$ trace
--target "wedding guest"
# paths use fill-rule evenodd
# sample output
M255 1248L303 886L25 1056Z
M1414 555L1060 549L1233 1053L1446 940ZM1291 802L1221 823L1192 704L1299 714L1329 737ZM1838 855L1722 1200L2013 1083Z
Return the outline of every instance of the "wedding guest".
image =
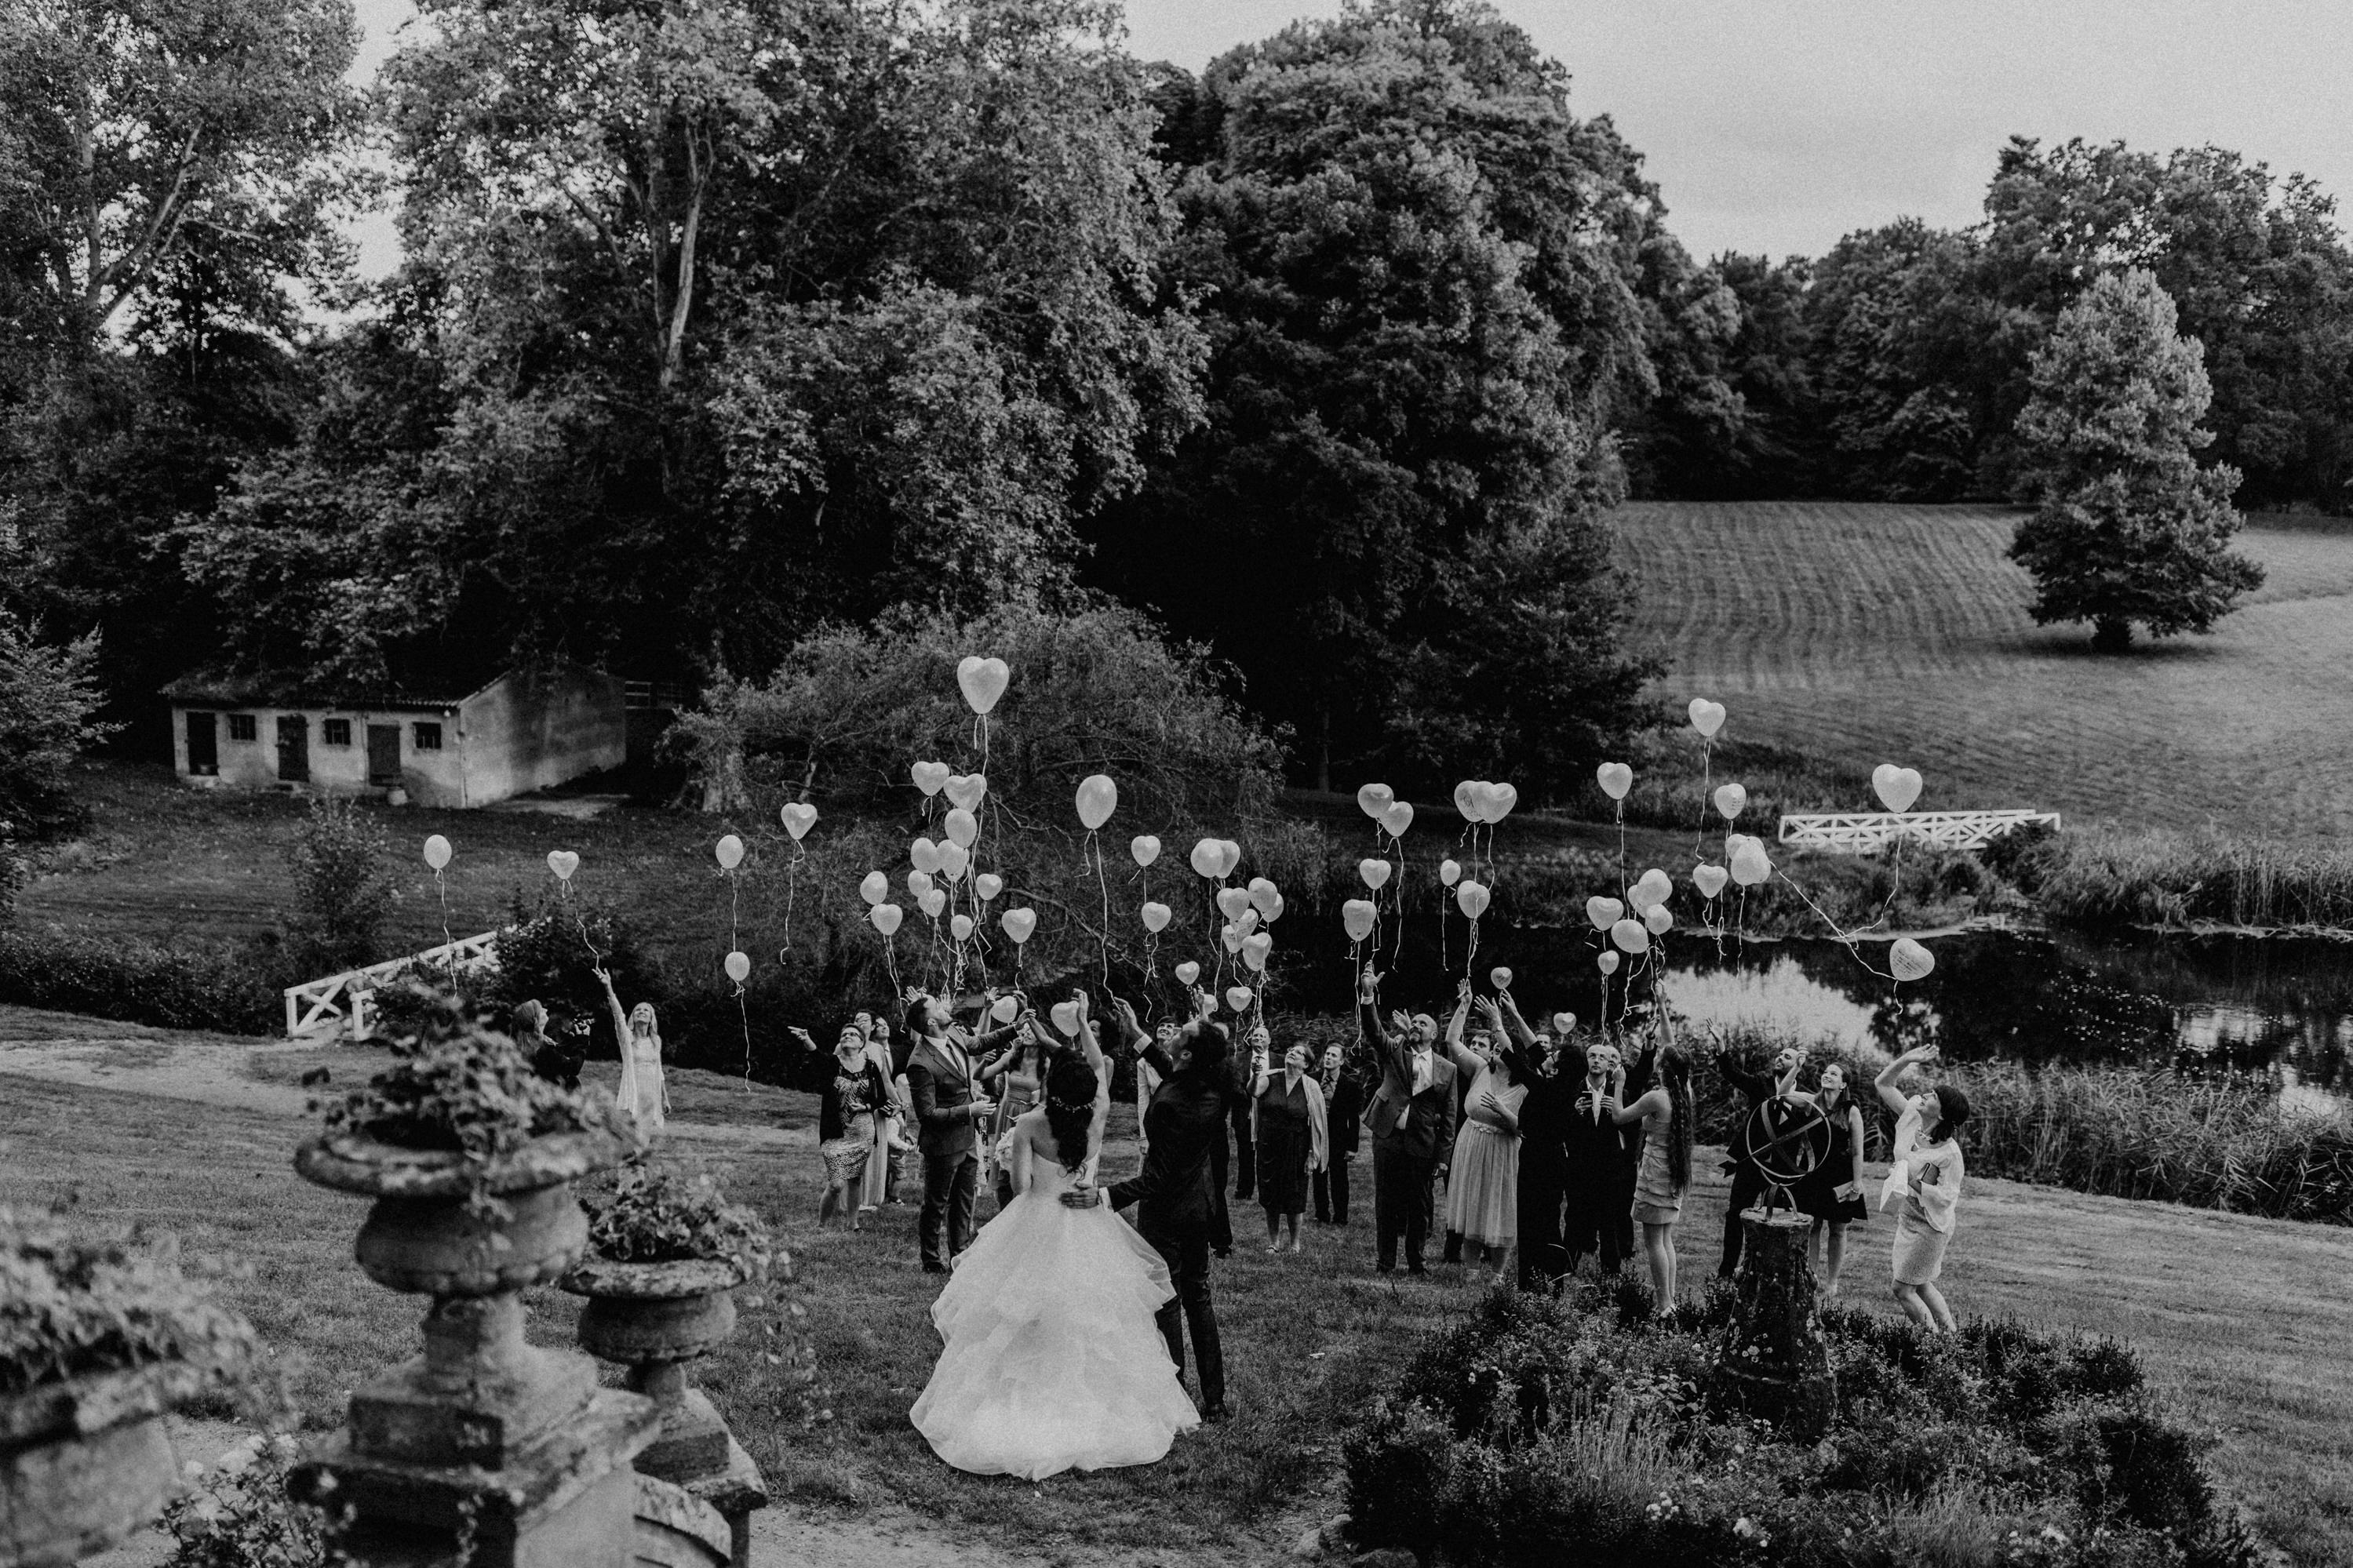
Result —
M664 1131L670 1104L662 1062L663 1047L655 1008L649 1002L641 1002L625 1013L608 971L598 964L592 971L603 986L615 1026L621 1056L621 1077L615 1100L616 1107L631 1118L638 1141L647 1142Z
M1787 1046L1774 1054L1767 1072L1760 1073L1729 1054L1721 1059L1719 1070L1727 1081L1743 1094L1746 1102L1733 1129L1725 1169L1732 1178L1725 1213L1718 1277L1729 1279L1736 1273L1744 1239L1742 1215L1766 1196L1770 1186L1751 1146L1758 1122L1803 1113L1807 1108L1797 1094L1796 1080L1803 1062L1803 1051Z
M1956 1135L1971 1111L1966 1096L1955 1087L1942 1084L1907 1097L1896 1085L1910 1066L1936 1058L1936 1047L1926 1047L1901 1055L1878 1075L1875 1085L1881 1102L1898 1116L1890 1174L1882 1190L1881 1206L1901 1200L1893 1250L1893 1294L1914 1321L1932 1332L1954 1333L1957 1324L1937 1284L1956 1221L1966 1166Z
M1494 1002L1482 1000L1478 1005L1489 1026L1473 1036L1482 1046L1461 1045L1465 1012L1471 1002L1470 983L1465 980L1449 1034L1450 1058L1471 1085L1464 1100L1464 1113L1453 1149L1447 1189L1446 1261L1459 1261L1464 1241L1480 1249L1481 1261L1499 1274L1517 1237L1517 1194L1520 1154L1519 1111L1528 1094L1525 1059L1500 1047L1505 1026Z
M1677 1302L1677 1263L1672 1233L1690 1184L1694 1124L1691 1061L1670 1042L1657 1048L1651 1076L1655 1081L1630 1104L1613 1107L1613 1120L1621 1126L1639 1122L1642 1141L1630 1218L1641 1226L1642 1243L1651 1273L1653 1300L1660 1312L1672 1310Z
M1576 1077L1564 1138L1564 1254L1570 1273L1586 1256L1597 1256L1601 1271L1615 1275L1632 1252L1633 1237L1627 1165L1628 1138L1607 1107L1623 1094L1625 1071L1618 1047L1598 1037L1585 1047L1574 1068Z
M1567 1181L1567 1142L1570 1115L1579 1081L1561 1068L1562 1043L1528 1026L1507 991L1498 996L1498 1010L1505 1028L1519 1042L1524 1061L1525 1096L1519 1109L1520 1152L1515 1220L1518 1289L1530 1290L1556 1289L1570 1269L1563 1236L1563 1215Z
M918 991L911 994L903 1025L913 1043L905 1067L923 1162L924 1193L918 1226L919 1247L925 1272L946 1272L948 1262L969 1243L973 1232L979 1163L978 1139L994 1112L994 1101L974 1091L978 1061L997 1052L1024 1031L1029 1020L1027 1014L1004 1027L978 1037L955 1025L946 1002Z
M1349 1164L1359 1145L1358 1119L1362 1110L1362 1093L1355 1076L1347 1068L1345 1049L1336 1043L1324 1049L1319 1081L1326 1107L1327 1158L1325 1165L1312 1174L1312 1196L1316 1222L1341 1226L1346 1226L1349 1204Z
M528 1055L534 1076L569 1089L577 1090L586 1055L585 1048L556 1039L547 1031L548 1010L534 998L517 1003L513 1010L513 1037L518 1046Z
M1796 1185L1792 1194L1799 1210L1813 1218L1809 1256L1822 1279L1825 1295L1838 1294L1848 1225L1867 1219L1869 1210L1862 1191L1865 1131L1861 1109L1847 1088L1843 1067L1833 1061L1823 1066L1812 1100L1830 1128L1829 1154Z
M876 1147L876 1128L890 1095L881 1069L870 1059L867 1038L854 1025L840 1030L831 1068L820 1094L819 1152L828 1183L820 1203L818 1225L821 1230L839 1214L853 1233L862 1227L864 1211L860 1201Z
M1038 1103L1045 1079L1056 1052L1056 1045L1040 1030L1033 1028L1019 1037L980 1068L977 1082L997 1099L989 1146L989 1160L997 1210L1009 1208L1014 1194L1010 1172L998 1152L1017 1120Z
M1424 1253L1430 1223L1432 1185L1439 1161L1451 1146L1455 1102L1454 1065L1436 1049L1437 1024L1429 1015L1418 1015L1395 1031L1384 1026L1377 1011L1378 976L1368 963L1360 976L1358 994L1359 1027L1380 1067L1381 1082L1367 1114L1373 1130L1377 1270L1392 1274L1401 1241L1409 1275L1426 1274Z
M1138 1054L1134 1057L1134 1073L1139 1163L1149 1154L1148 1130L1145 1126L1145 1112L1162 1079L1160 1074L1145 1055ZM1167 1054L1180 1030L1174 1021L1163 1021L1156 1032L1156 1043L1164 1055Z
M1258 1152L1258 1190L1266 1216L1269 1253L1301 1250L1298 1222L1306 1206L1310 1172L1322 1173L1328 1157L1327 1110L1320 1083L1308 1072L1308 1047L1295 1042L1285 1050L1280 1070L1269 1069L1262 1058L1253 1083L1252 1135Z

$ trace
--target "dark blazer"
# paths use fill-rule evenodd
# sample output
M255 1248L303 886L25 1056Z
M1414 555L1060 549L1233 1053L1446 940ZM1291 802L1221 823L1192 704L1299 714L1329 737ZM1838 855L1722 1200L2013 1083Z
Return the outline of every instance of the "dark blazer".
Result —
M1146 1110L1144 1125L1149 1149L1140 1173L1108 1189L1109 1203L1116 1209L1137 1205L1137 1230L1143 1237L1177 1238L1194 1228L1207 1234L1214 1207L1209 1163L1212 1146L1224 1139L1227 1095L1223 1073L1174 1074L1169 1058L1155 1043L1139 1053L1163 1078Z
M1329 1154L1334 1157L1358 1152L1360 1131L1358 1122L1363 1111L1362 1089L1354 1073L1345 1065L1326 1095L1326 1116Z
M878 1116L885 1112L890 1102L890 1092L879 1068L871 1061L863 1062L858 1077L864 1082L867 1105L854 1109L846 1103L839 1087L843 1078L838 1059L828 1055L827 1065L830 1069L820 1090L819 1141L831 1141L847 1136L851 1117L862 1110Z
M971 1041L959 1031L950 1037L965 1047L968 1061L963 1066L927 1038L918 1041L908 1057L905 1071L916 1119L918 1148L924 1156L974 1154L979 1136L970 1109L975 1099L972 1077L985 1058L1020 1030L1018 1022Z
M1360 1026L1381 1067L1381 1083L1366 1115L1371 1122L1376 1155L1387 1150L1414 1157L1443 1161L1452 1143L1457 1110L1456 1068L1444 1048L1432 1045L1430 1084L1419 1094L1411 1094L1412 1052L1404 1037L1389 1034L1379 1021L1375 1005L1359 1003ZM1409 1106L1404 1127L1398 1126L1400 1106Z

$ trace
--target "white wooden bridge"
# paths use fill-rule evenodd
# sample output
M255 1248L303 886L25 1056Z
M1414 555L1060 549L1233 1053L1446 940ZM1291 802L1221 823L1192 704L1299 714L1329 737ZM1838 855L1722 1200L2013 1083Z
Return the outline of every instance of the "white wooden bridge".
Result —
M369 994L378 985L411 965L470 972L497 965L496 930L453 941L419 952L284 989L287 1034L291 1037L312 1032L347 1033L353 1041L367 1038L370 1029L367 1004Z
M1787 815L1780 817L1779 842L1794 846L1858 851L1879 848L1898 841L1915 841L1936 847L1959 849L1977 848L2021 826L2038 824L2059 827L2060 815L2029 810L1894 812Z

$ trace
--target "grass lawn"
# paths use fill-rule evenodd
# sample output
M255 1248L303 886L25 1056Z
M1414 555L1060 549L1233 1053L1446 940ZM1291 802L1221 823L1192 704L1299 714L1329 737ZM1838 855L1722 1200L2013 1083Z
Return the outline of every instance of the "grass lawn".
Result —
M2264 565L2269 580L2207 637L2185 637L2116 658L2092 656L2084 626L2036 627L2026 614L2031 582L2004 555L2019 514L2004 507L1786 503L1644 503L1613 513L1617 536L1641 584L1631 639L1670 663L1662 691L1678 707L1696 694L1725 702L1727 738L1770 742L1865 766L1890 759L1924 772L1921 809L2030 806L2179 827L2214 821L2284 837L2353 834L2353 800L2339 786L2353 765L2353 692L2342 677L2353 656L2353 532L2257 519L2234 546Z
M795 1255L830 1421L802 1430L794 1391L768 1348L777 1303L747 1308L743 1333L700 1374L782 1496L822 1510L890 1502L917 1506L947 1531L1094 1563L1113 1554L1177 1562L1266 1549L1336 1510L1335 1458L1345 1417L1388 1379L1418 1334L1464 1310L1479 1287L1466 1276L1391 1284L1371 1275L1368 1207L1345 1234L1312 1228L1304 1258L1271 1259L1250 1247L1256 1210L1237 1213L1243 1246L1215 1275L1238 1418L1183 1441L1166 1463L1145 1470L1028 1484L967 1477L942 1468L904 1420L937 1351L926 1315L934 1289L916 1264L913 1208L889 1209L865 1235L811 1232L818 1185L814 1148L795 1143L692 1148L776 1226ZM2353 1563L2353 1232L1987 1182L1974 1184L1947 1284L1957 1308L2118 1334L2140 1350L2157 1383L2223 1436L2217 1468L2300 1564ZM399 1300L365 1281L349 1259L362 1205L295 1181L287 1163L305 1125L291 1119L0 1076L0 1190L32 1199L74 1197L91 1215L138 1219L181 1233L190 1252L235 1260L229 1292L281 1356L308 1416L332 1424L351 1384L414 1341L421 1302ZM1681 1240L1686 1274L1696 1280L1712 1264L1725 1188L1708 1160ZM1884 1309L1885 1229L1860 1238L1849 1293ZM715 1079L679 1089L681 1118L700 1121L744 1105L738 1087ZM534 1339L567 1341L577 1304L546 1290L532 1305ZM763 1090L755 1122L807 1121L807 1098Z

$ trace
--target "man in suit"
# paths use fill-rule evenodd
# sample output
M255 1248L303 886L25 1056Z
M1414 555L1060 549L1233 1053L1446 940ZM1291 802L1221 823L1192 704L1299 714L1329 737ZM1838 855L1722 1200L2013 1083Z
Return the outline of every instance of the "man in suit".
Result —
M1328 1135L1327 1166L1314 1173L1312 1182L1314 1210L1317 1222L1345 1226L1350 1196L1348 1163L1359 1147L1358 1119L1362 1111L1362 1093L1341 1045L1328 1046L1322 1058L1320 1079L1325 1101Z
M972 1236L978 1168L978 1131L994 1110L993 1100L974 1093L973 1083L980 1058L998 1049L1027 1027L1026 1016L976 1039L955 1025L945 1002L919 993L911 999L904 1020L911 1045L904 1069L913 1106L924 1175L924 1194L919 1220L919 1238L923 1269L943 1274L948 1267L940 1251L944 1222L949 1259L965 1249Z
M1727 1054L1718 1064L1722 1077L1746 1098L1746 1108L1735 1125L1729 1143L1725 1169L1732 1179L1726 1205L1719 1277L1729 1280L1736 1274L1744 1242L1743 1215L1764 1199L1768 1184L1751 1145L1758 1121L1776 1130L1784 1118L1799 1113L1803 1102L1794 1098L1796 1081L1804 1059L1802 1050L1786 1047L1774 1055L1766 1072L1760 1072L1743 1060Z
M1381 1083L1367 1114L1373 1131L1377 1269L1385 1274L1393 1272L1398 1242L1402 1238L1409 1274L1425 1274L1424 1251L1431 1219L1432 1182L1452 1142L1456 1108L1456 1068L1446 1054L1435 1050L1438 1025L1429 1015L1418 1015L1394 1032L1383 1026L1377 1010L1378 976L1368 964L1359 978L1359 1029L1380 1066Z
M1139 1174L1107 1189L1113 1208L1137 1207L1136 1231L1157 1250L1169 1268L1176 1296L1159 1309L1156 1320L1181 1379L1186 1363L1184 1335L1189 1326L1198 1373L1198 1387L1204 1419L1219 1422L1228 1417L1219 1334L1208 1279L1212 1229L1220 1193L1212 1189L1210 1152L1225 1138L1229 1040L1224 1028L1209 1017L1214 1005L1206 993L1196 993L1194 1018L1172 1039L1160 1045L1148 1042L1127 1003L1113 1000L1113 1014L1131 1046L1162 1078L1144 1118L1148 1150ZM1082 1184L1062 1194L1062 1204L1087 1208L1103 1200L1104 1190Z

